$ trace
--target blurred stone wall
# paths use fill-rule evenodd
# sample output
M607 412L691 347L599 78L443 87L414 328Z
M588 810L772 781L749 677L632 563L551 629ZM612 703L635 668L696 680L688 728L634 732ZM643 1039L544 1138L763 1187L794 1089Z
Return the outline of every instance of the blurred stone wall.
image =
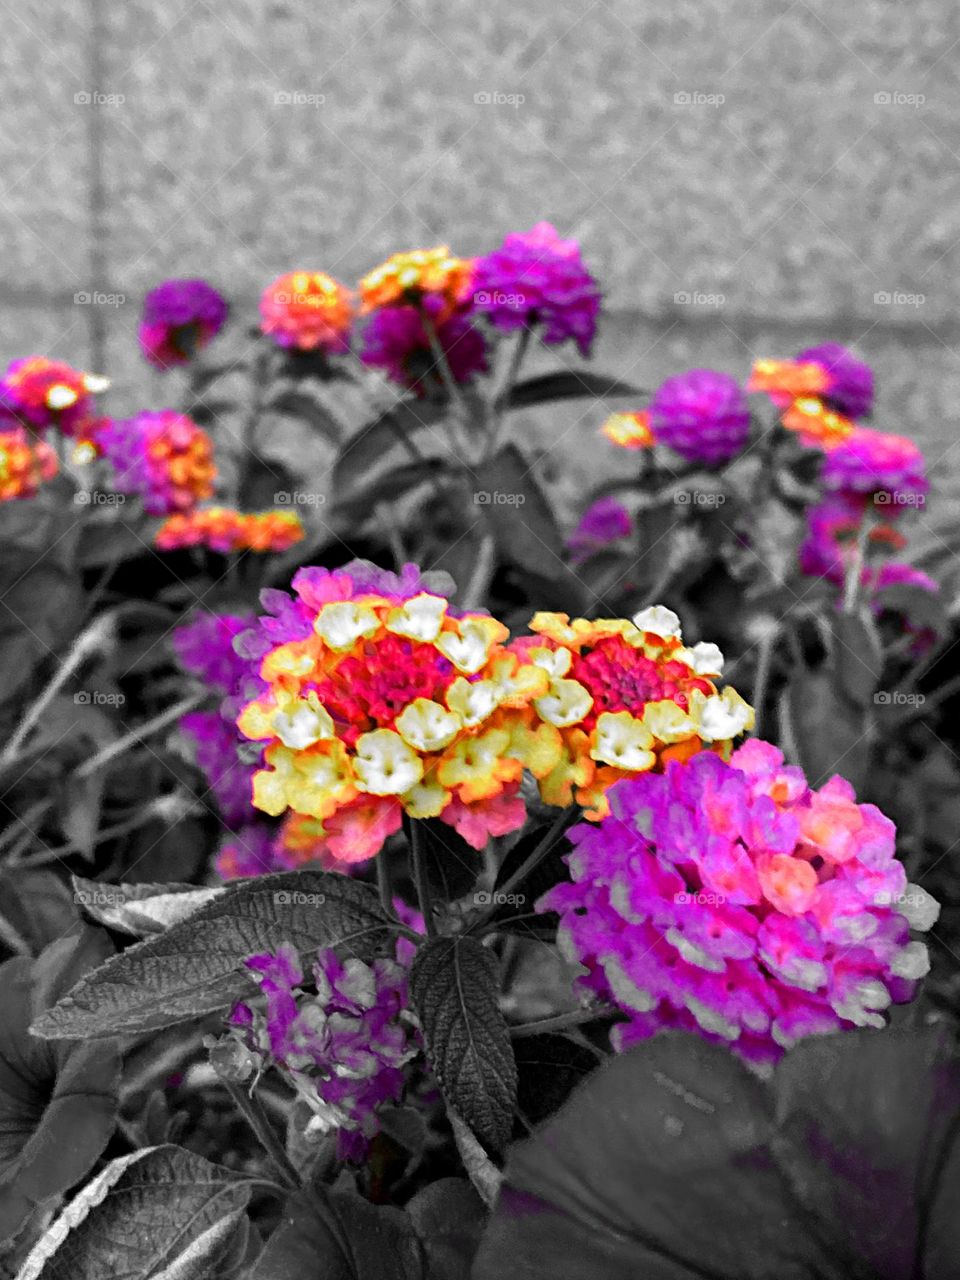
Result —
M350 282L393 249L444 241L467 255L493 246L503 232L546 217L579 239L607 290L609 312L597 360L626 362L642 386L693 362L744 373L755 353L784 354L828 337L850 342L877 366L881 379L879 422L921 436L942 476L956 460L960 272L960 10L949 1L719 0L358 0L336 5L312 0L20 0L4 4L0 209L4 234L1 357L40 351L107 369L117 381L110 408L126 411L167 394L137 358L135 330L142 292L166 275L203 274L250 317L263 284L292 266L320 267Z

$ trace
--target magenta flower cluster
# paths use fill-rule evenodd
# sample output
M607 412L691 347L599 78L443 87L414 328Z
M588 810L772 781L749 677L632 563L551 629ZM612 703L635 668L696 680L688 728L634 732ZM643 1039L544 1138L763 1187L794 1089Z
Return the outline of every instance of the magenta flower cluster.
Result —
M234 1007L231 1020L254 1052L285 1070L313 1112L312 1128L318 1132L337 1131L338 1158L361 1161L379 1128L377 1110L383 1103L399 1101L404 1087L404 1068L419 1051L410 1020L403 1016L408 1005L406 968L395 959L379 958L369 964L353 956L342 961L333 949L320 950L310 978L316 994L305 992L306 979L295 949L284 945L274 954L255 955L247 960L247 967L260 986L265 1001L265 1013L244 1002Z
M422 395L432 387L441 387L441 372L420 312L411 306L381 308L373 314L364 331L364 343L360 358L369 367L380 368L394 381ZM462 312L456 312L436 326L436 338L455 382L466 385L476 375L488 371L486 342L483 335ZM424 310L429 310L430 298L424 300Z
M499 249L474 261L473 306L475 311L486 315L495 328L507 332L525 328L538 330L543 342L552 346L572 339L585 357L589 354L595 336L601 299L600 286L584 265L578 241L562 239L550 222L539 222L530 231L509 233Z
M828 342L802 350L793 358L797 364L818 364L825 373L827 385L821 397L833 409L851 419L858 419L872 412L874 396L874 375L870 366L856 357L847 347L835 342Z
M650 424L656 441L671 448L687 461L708 466L719 466L733 458L746 444L750 430L750 410L744 393L734 377L708 369L695 369L667 379L657 389L650 406Z
M768 1064L801 1037L856 1026L883 1026L890 1003L908 1000L928 966L926 946L910 939L911 926L927 929L936 918L937 905L920 887L907 885L904 868L894 857L895 827L874 805L856 803L852 787L837 776L816 791L773 745L755 739L735 751L728 765L712 752L618 784L610 792L612 814L601 822L572 828L573 852L566 857L573 881L556 886L537 903L537 910L560 912L559 943L569 959L586 967L580 987L616 1005L628 1019L613 1030L618 1050L667 1026L686 1028L727 1043L748 1060Z
M221 294L203 279L169 279L146 294L139 334L140 344L146 359L161 370L186 363L201 349L210 343L223 327L228 315L228 304Z

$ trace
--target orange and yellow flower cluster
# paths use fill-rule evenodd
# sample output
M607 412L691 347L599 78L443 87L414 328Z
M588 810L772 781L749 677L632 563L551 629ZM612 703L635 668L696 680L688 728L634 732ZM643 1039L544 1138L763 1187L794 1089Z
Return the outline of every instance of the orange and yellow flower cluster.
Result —
M450 316L465 299L470 289L474 270L472 261L453 256L447 246L438 246L434 248L395 254L362 278L359 285L362 309L366 313L385 307L415 305L428 296L433 300L441 299L443 304L432 317L438 324Z
M20 428L0 430L0 502L13 499L28 498L35 496L41 484L53 478L58 470L57 458L53 449L44 442L31 438Z
M873 402L874 385L872 369L841 344L826 343L802 351L792 359L762 359L755 362L747 388L751 392L765 393L781 411L781 422L785 428L797 434L803 443L830 452L848 438L856 425L856 420L870 412Z
M355 311L353 295L348 288L322 272L294 271L281 276L266 288L260 300L261 324L263 332L270 335L281 346L303 351L312 350L342 352L348 349L348 338Z
M709 676L720 672L721 659L714 645L683 647L675 614L663 608L646 610L635 619L589 621L553 614L536 614L531 635L508 644L508 631L498 620L481 613L456 614L444 597L425 589L406 594L340 573L306 570L293 582L299 598L280 620L289 638L259 651L263 693L245 705L237 722L244 736L265 744L264 767L254 776L254 806L274 816L290 810L316 822L310 837L325 836L327 853L334 862L362 861L375 855L403 818L438 818L455 827L467 842L480 849L490 837L520 828L526 815L519 789L525 769L537 780L544 802L562 807L579 801L596 817L606 813L605 790L623 777L663 766L709 746L724 754L734 737L752 724L752 712L732 689L719 694ZM267 634L276 637L278 620L269 621Z
M654 438L650 423L650 415L648 411L614 413L609 416L601 427L602 434L617 446L634 450L650 448L654 443Z
M719 693L713 679L721 674L724 659L716 645L704 642L689 648L683 645L678 617L669 609L655 605L628 619L571 620L564 614L536 613L529 626L534 635L517 639L512 648L550 674L548 691L534 700L540 762L550 761L551 769L537 773L544 802L563 808L577 801L591 817L600 818L608 812L606 793L621 778L653 770L660 771L672 760L684 760L705 748L727 757L734 738L753 726L753 711L731 686Z
M159 549L166 551L202 546L224 554L246 551L263 552L278 552L286 550L303 539L304 526L295 512L280 510L246 514L222 505L171 515L156 532L154 542Z

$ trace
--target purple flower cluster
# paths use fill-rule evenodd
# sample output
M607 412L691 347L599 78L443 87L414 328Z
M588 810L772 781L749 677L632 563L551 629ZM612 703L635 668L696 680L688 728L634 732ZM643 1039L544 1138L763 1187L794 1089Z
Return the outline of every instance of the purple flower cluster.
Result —
M567 542L572 562L578 565L617 539L630 536L632 529L631 516L622 503L610 496L605 496L594 502L585 512Z
M796 364L818 364L827 376L827 386L822 397L833 409L851 419L857 419L870 413L873 407L874 389L874 377L871 367L856 357L849 349L838 343L828 342L800 351L794 359Z
M821 479L826 490L873 499L885 518L895 517L905 510L922 506L929 488L924 455L918 446L906 437L865 428L856 428L835 448L825 455Z
M164 282L146 295L138 338L145 357L153 365L164 370L173 366L186 364L221 331L228 314L228 304L218 291L202 279L172 279Z
M255 766L243 763L238 757L239 737L235 726L227 721L216 711L197 711L185 715L179 722L179 729L194 745L196 764L203 773L216 800L222 819L227 826L233 828L249 822L254 815L252 803L252 782Z
M235 638L250 629L255 620L254 615L217 614L200 612L188 623L176 629L172 636L172 644L180 666L205 684L213 692L226 696L234 691L238 682L246 672L249 663L238 655L234 647Z
M613 1029L617 1049L668 1027L682 1027L725 1042L747 1059L761 1064L773 1061L798 1038L858 1026L882 1027L889 1004L910 999L928 966L925 944L910 941L910 928L927 929L937 917L937 904L919 886L908 886L903 866L895 858L895 825L872 805L856 803L851 786L836 776L818 790L810 789L800 769L784 765L780 750L755 739L734 752L729 765L710 752L615 785L609 793L612 813L598 824L580 824L569 833L575 849L566 859L573 881L555 886L536 906L562 913L558 941L568 958L586 967L580 986L616 1004L629 1020Z
M750 411L744 392L734 378L726 374L706 369L695 369L668 379L657 389L650 406L650 424L656 441L671 448L687 461L712 467L727 463L743 449L750 433Z
M540 336L545 344L552 345L573 339L583 356L588 356L595 336L601 301L600 286L584 265L578 241L572 239L564 240L549 222L539 222L530 231L509 233L499 249L474 261L473 306L475 311L486 315L495 327L506 332L524 328L542 330Z
M379 958L369 964L357 958L340 959L333 949L320 950L311 975L316 995L303 992L305 977L295 949L285 945L274 954L254 955L246 965L259 984L265 1001L265 1014L244 1003L235 1006L230 1019L246 1039L249 1048L287 1070L300 1096L308 1102L314 1114L313 1129L323 1132L338 1130L338 1158L358 1161L364 1158L370 1140L378 1131L377 1107L400 1099L404 1086L404 1067L420 1052L404 1014L408 1004L406 968L395 959Z
M422 395L430 389L441 386L441 376L420 312L412 306L382 308L376 311L366 325L361 359L366 365L384 369L392 380ZM436 336L455 382L464 384L488 369L486 343L482 334L463 313L455 313L437 326Z

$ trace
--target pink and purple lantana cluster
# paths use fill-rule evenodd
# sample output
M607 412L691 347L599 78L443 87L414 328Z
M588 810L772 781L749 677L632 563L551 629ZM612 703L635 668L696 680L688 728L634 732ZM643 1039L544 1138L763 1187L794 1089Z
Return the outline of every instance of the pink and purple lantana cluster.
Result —
M161 370L186 364L220 332L227 318L229 308L225 299L215 288L202 279L169 279L146 294L139 334L141 347L147 361Z
M357 958L340 959L333 949L320 950L309 980L305 976L295 949L284 945L276 953L251 956L246 962L264 997L265 1012L243 1002L235 1006L230 1019L248 1047L265 1063L280 1066L314 1114L307 1131L319 1134L336 1130L338 1159L363 1160L371 1138L379 1131L377 1111L382 1104L399 1101L404 1087L404 1069L420 1050L408 1015L407 972L403 964L391 958L377 958L369 964ZM315 986L316 995L303 992L305 981Z
M560 912L559 942L568 957L586 967L580 988L614 1003L628 1018L612 1034L618 1050L667 1027L687 1028L728 1043L743 1057L760 1065L774 1061L800 1037L856 1026L883 1026L889 1004L909 1000L928 966L926 945L910 939L911 928L926 929L936 920L937 904L924 890L907 884L903 865L894 858L895 825L871 804L857 804L851 785L836 776L816 791L773 745L755 739L734 752L728 765L712 752L618 784L610 791L611 815L599 823L572 828L573 852L566 857L573 881L556 886L538 902L538 910Z

